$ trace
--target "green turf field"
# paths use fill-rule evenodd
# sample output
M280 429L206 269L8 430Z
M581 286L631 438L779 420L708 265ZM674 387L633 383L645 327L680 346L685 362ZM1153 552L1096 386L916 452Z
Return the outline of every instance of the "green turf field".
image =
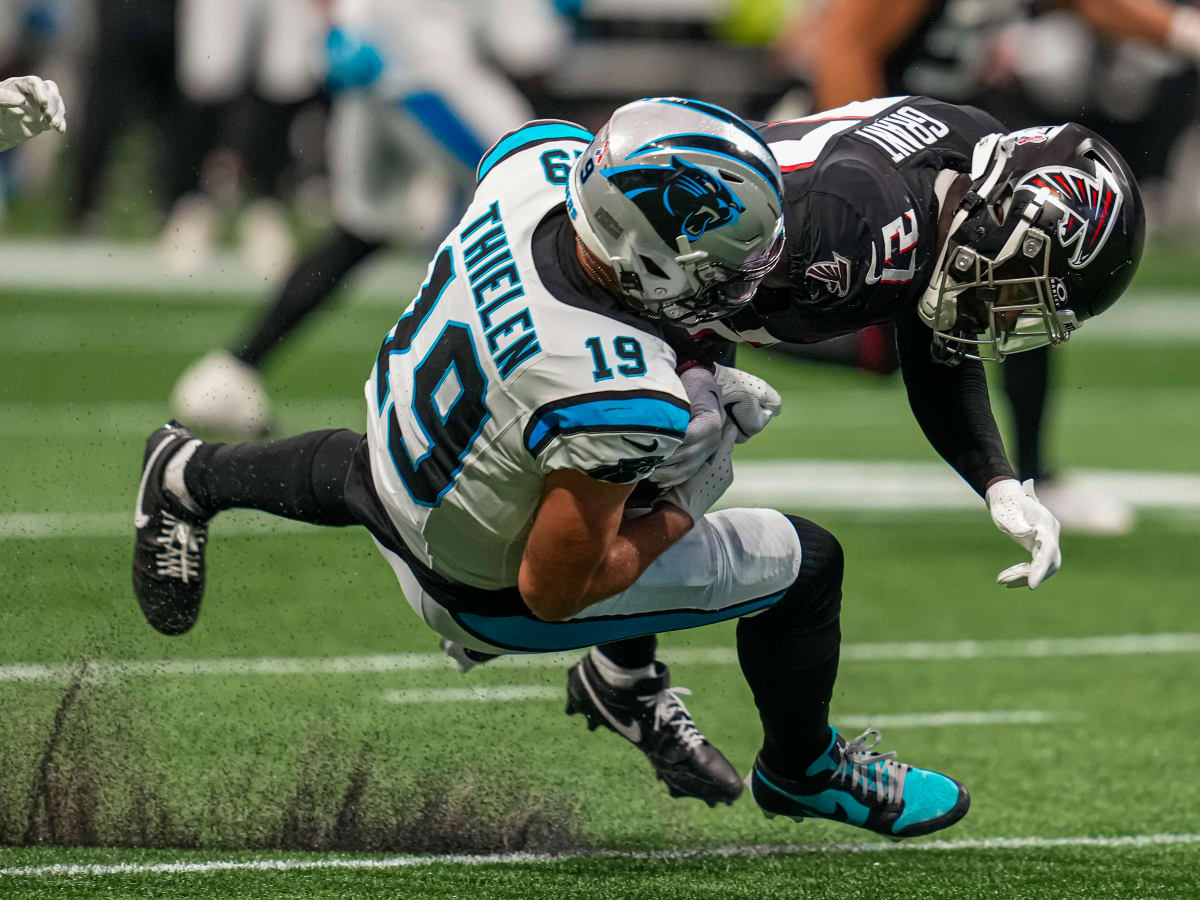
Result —
M212 531L209 590L199 625L184 638L164 639L144 624L129 588L130 515L144 435L164 416L163 397L193 355L230 335L252 311L247 297L128 296L19 290L0 298L0 722L0 897L146 896L665 897L1200 897L1200 789L1188 768L1200 731L1196 549L1200 509L1146 512L1131 537L1064 537L1065 569L1037 593L1001 591L993 576L1021 556L978 509L919 513L800 509L839 534L848 556L843 625L846 650L833 713L852 737L870 719L904 760L945 770L969 784L973 811L940 838L896 846L833 823L765 821L745 797L729 809L670 799L639 754L615 736L563 716L563 661L504 662L461 676L435 654L436 640L412 615L365 533L257 525L251 516L218 520ZM1200 329L1129 337L1099 324L1063 353L1055 457L1077 467L1198 474ZM742 358L785 393L785 417L737 454L742 459L930 460L897 382L758 355ZM361 386L380 339L404 304L353 303L317 322L268 374L286 430L362 423ZM700 727L745 772L760 740L751 700L732 658L732 625L666 636L661 643ZM1186 296L1191 270L1175 264L1128 302ZM417 864L428 853L503 854L490 862ZM63 875L46 865L131 866ZM587 856L549 862L510 853ZM260 868L203 865L252 861Z

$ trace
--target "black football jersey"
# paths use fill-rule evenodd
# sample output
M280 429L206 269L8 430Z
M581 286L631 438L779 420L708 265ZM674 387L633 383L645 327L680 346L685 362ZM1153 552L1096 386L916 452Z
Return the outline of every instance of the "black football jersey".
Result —
M750 309L705 327L718 336L757 344L818 341L896 320L913 311L930 277L935 258L938 205L933 182L942 169L969 171L971 152L981 136L1006 130L996 119L977 109L911 95L863 101L800 119L757 126L779 162L783 174L786 235L787 287L763 285Z

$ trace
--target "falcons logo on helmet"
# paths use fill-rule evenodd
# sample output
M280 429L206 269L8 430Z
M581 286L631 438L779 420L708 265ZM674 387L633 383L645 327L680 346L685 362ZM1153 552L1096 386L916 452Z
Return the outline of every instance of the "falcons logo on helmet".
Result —
M835 251L832 260L823 261L812 264L807 268L805 273L807 277L824 283L829 291L836 294L840 299L845 297L849 294L851 269L850 260Z
M1070 262L1071 268L1082 269L1100 252L1113 230L1123 203L1123 197L1112 172L1097 162L1095 176L1078 169L1064 166L1040 168L1030 173L1017 185L1016 190L1047 191L1047 200L1064 212L1057 227L1059 241L1065 249L1075 246Z

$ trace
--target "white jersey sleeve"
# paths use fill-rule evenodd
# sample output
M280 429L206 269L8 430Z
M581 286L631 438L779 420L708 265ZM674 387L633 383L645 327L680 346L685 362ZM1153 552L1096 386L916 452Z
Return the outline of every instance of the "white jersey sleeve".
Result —
M530 409L523 430L524 445L543 474L559 469L575 469L600 480L626 484L644 478L680 445L689 421L689 407L684 390L674 372L674 353L656 336L626 331L592 335L573 332L580 353L547 355L523 374L516 385L522 405ZM561 343L571 342L571 335L560 336ZM598 323L602 332L608 323Z

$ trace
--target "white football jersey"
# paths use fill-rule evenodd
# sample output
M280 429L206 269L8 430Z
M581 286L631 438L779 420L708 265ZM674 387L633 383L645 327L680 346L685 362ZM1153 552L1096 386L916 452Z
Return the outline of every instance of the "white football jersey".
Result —
M579 125L536 120L505 136L483 156L474 200L431 262L422 291L388 334L366 386L369 449L374 487L404 543L420 560L442 576L473 586L492 589L515 586L527 535L540 500L547 472L573 468L601 480L626 483L642 479L681 443L690 416L686 394L675 372L675 354L650 323L635 317L585 278L574 258L574 237L564 205L567 169L593 137Z

